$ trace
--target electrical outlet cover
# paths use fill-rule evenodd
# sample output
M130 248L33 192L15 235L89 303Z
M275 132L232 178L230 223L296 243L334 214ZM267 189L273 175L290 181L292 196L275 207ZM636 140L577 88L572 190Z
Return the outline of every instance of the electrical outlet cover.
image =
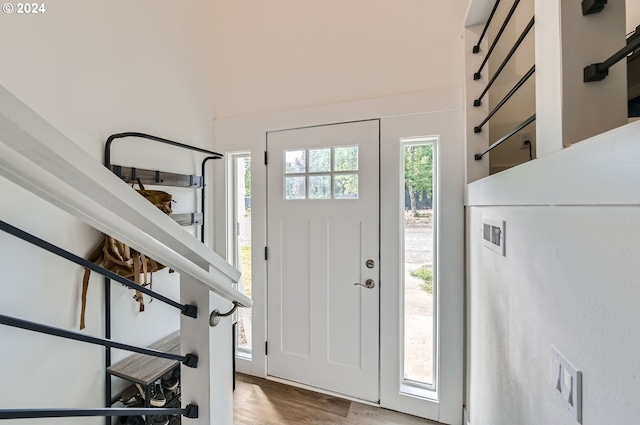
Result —
M522 132L518 134L520 142L520 149L529 149L529 147L532 142L531 137L531 133L527 132ZM528 144L524 143L528 141Z

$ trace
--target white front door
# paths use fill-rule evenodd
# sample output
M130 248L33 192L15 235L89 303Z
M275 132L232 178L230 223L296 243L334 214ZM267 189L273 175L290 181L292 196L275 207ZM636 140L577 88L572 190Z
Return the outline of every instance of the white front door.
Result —
M273 132L267 134L268 164L267 168L268 248L267 278L268 302L268 375L371 401L379 401L379 120L371 120Z

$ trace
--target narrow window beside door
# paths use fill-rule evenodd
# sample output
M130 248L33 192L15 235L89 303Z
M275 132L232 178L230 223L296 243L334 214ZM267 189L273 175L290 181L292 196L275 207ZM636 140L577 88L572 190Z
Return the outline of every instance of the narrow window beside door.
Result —
M238 285L238 290L251 298L252 293L252 265L251 222L251 155L246 154L230 154L230 165L232 190L230 192L231 198L229 203L232 207L232 227L232 235L230 241L233 265L242 272L242 277ZM251 315L252 309L238 309L237 346L238 356L251 357L251 338L252 332Z
M403 211L404 246L403 253L403 341L403 374L401 378L405 387L435 389L436 380L435 371L435 349L436 335L435 316L436 271L434 233L436 219L435 190L435 144L437 140L433 138L420 138L418 139L403 139L401 143L404 171L401 181L404 195L400 205Z

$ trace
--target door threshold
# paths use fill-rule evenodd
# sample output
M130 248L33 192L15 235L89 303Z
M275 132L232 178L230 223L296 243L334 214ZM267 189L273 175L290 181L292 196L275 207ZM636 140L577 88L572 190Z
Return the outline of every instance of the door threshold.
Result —
M324 389L285 379L273 376L267 375L264 379L286 385L307 390L310 391L327 395L334 397L343 399L375 407L381 407L379 402L373 402L369 400L362 399L350 396L340 393Z

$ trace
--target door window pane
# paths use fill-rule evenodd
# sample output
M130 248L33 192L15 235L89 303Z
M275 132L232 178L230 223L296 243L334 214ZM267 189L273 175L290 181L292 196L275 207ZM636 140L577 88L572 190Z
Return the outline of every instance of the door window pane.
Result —
M324 172L331 172L331 151L330 147L325 149L309 149L309 173Z
M318 199L359 199L358 176L358 146L342 146L331 148L318 148L284 151L284 199L289 200Z
M300 199L306 199L306 177L302 176L295 176L293 177L285 177L285 199L289 200Z
M305 151L303 150L298 150L294 151L285 151L285 174L306 173Z
M313 175L309 177L309 199L331 199L331 177L328 175Z
M336 147L334 150L334 171L358 171L358 146L352 146L350 147Z
M342 174L340 175L334 175L334 199L358 199L358 174Z

